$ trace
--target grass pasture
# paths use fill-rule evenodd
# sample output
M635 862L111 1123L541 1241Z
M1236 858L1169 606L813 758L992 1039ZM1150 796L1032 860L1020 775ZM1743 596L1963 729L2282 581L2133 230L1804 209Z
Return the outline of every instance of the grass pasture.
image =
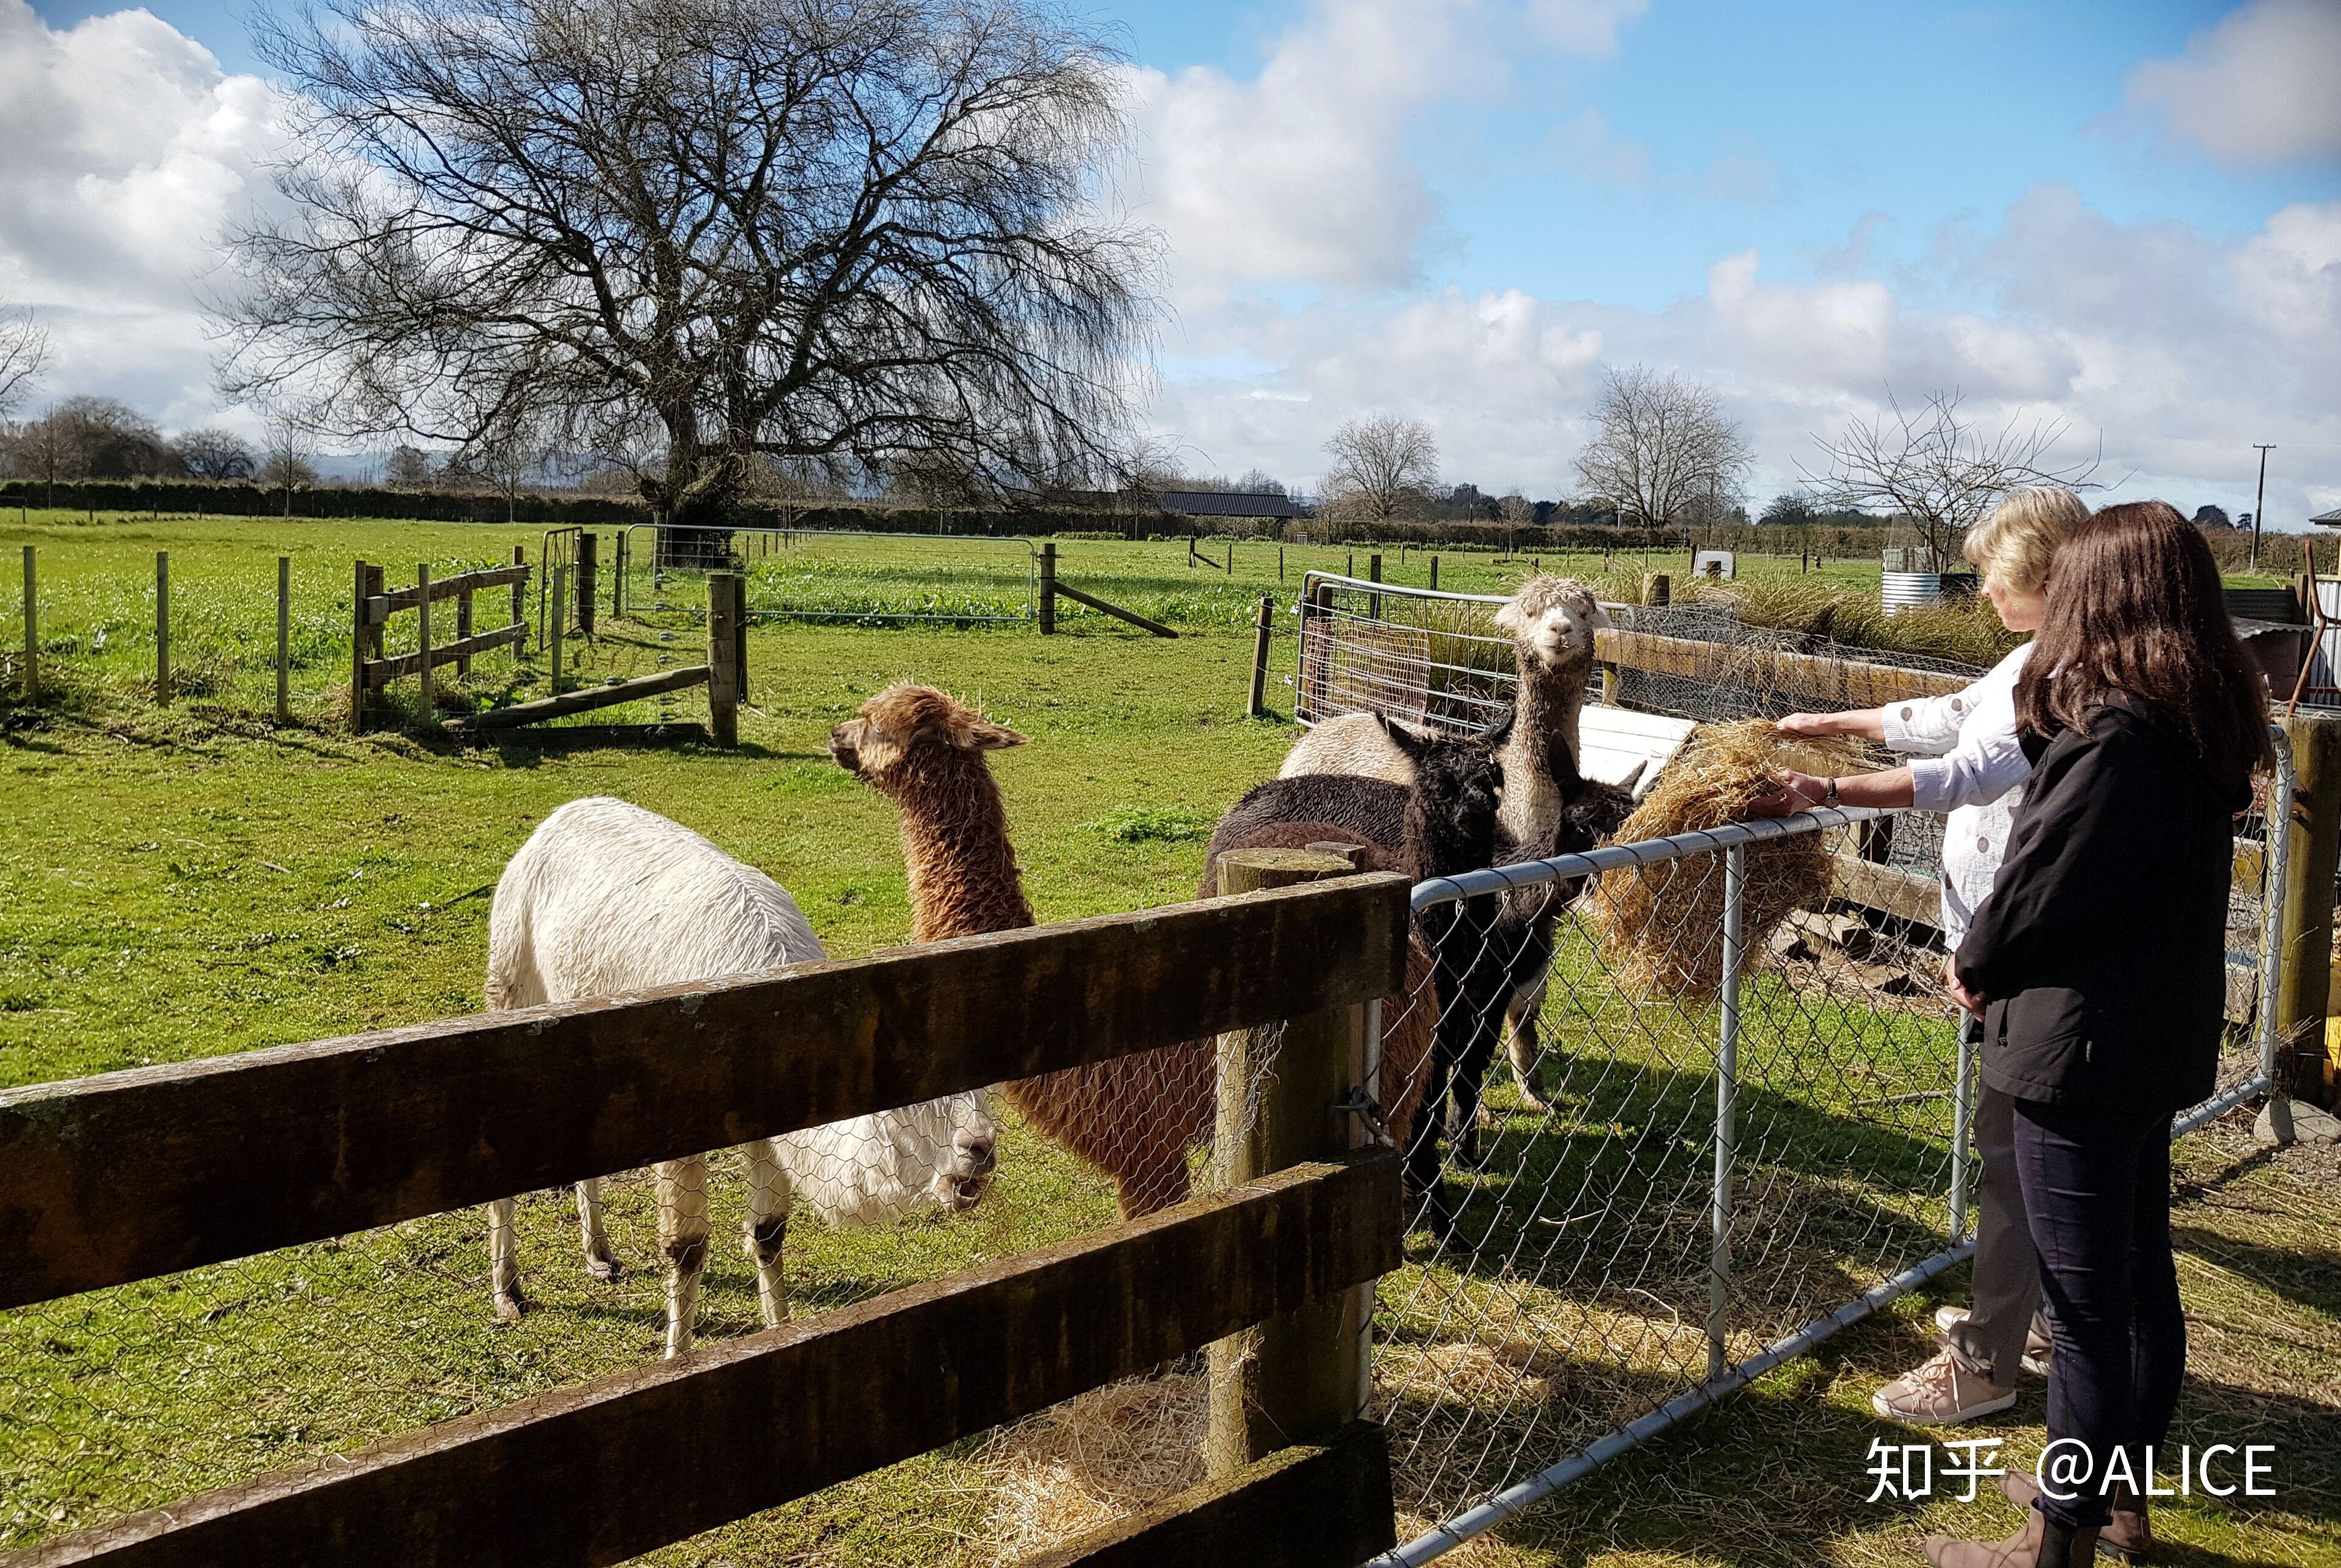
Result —
M1062 541L1063 578L1180 628L1166 642L1067 605L1064 634L759 619L740 749L452 744L344 730L351 558L385 561L392 582L537 550L533 531L461 525L107 519L35 514L0 540L41 546L45 678L59 694L36 711L0 701L0 1085L363 1031L477 1009L492 882L533 824L565 799L616 793L676 818L787 883L833 954L861 954L903 940L910 920L892 811L828 761L825 731L887 681L913 677L974 698L1032 743L995 757L1030 894L1044 921L1190 897L1210 823L1282 756L1289 728L1241 718L1258 595L1278 592L1273 545L1239 541L1233 574L1186 566L1184 542ZM482 1217L464 1213L0 1316L0 1548L652 1356L662 1312L646 1180L613 1189L613 1236L633 1272L613 1286L583 1278L566 1199L533 1193L522 1204L522 1260L539 1308L513 1328L489 1316ZM1408 1272L1385 1285L1384 1400L1401 1418L1401 1492L1456 1497L1490 1443L1530 1441L1541 1464L1703 1366L1704 1142L1711 1017L1620 1016L1588 944L1566 944L1546 1022L1569 1063L1554 1117L1529 1117L1499 1088L1488 1169L1532 1172L1529 1184L1482 1181L1466 1214L1517 1262L1506 1271L1451 1265L1418 1235ZM1913 1440L1869 1414L1869 1390L1925 1352L1924 1317L1964 1288L1957 1273L1768 1377L1723 1408L1619 1460L1454 1561L1548 1568L1914 1563L1927 1531L2009 1527L1997 1504L1869 1503L1868 1443ZM2278 1497L2182 1500L2165 1513L2175 1563L2341 1563L2341 1464L2330 1441L2341 1378L2341 1235L2329 1151L2265 1155L2221 1134L2185 1144L2178 1226L2197 1354L2180 1438L2276 1443ZM1940 1077L1948 1026L1908 1010L1891 1016L1771 975L1751 987L1743 1166L1749 1297L1736 1353L1868 1283L1941 1221L1939 1106L1897 1100ZM1028 1533L1001 1501L1001 1447L973 1442L657 1553L662 1563L842 1565L989 1563ZM1111 1198L1048 1145L1011 1129L994 1192L969 1216L871 1233L791 1230L791 1284L803 1313L1111 1223ZM823 539L778 564L751 560L752 602L868 609L935 593L961 611L1021 594L1013 566L945 575L975 551ZM698 660L688 576L592 641L566 644L584 680ZM205 670L167 710L151 704L153 552L168 548L183 668ZM295 559L295 723L272 722L274 556ZM705 1313L711 1335L754 1326L753 1275L728 1239L713 1250ZM487 654L461 699L477 704L543 689L544 665ZM1499 592L1528 565L1442 551L1441 586ZM1986 1429L2027 1460L2043 1441L2038 1385ZM1340 569L1346 550L1288 550L1285 605L1304 564ZM741 1215L740 1180L718 1164L718 1240ZM1603 1258L1635 1258L1634 1291L1593 1288ZM1270 704L1290 706L1290 639L1279 637ZM15 594L0 592L0 650L22 646ZM1746 582L1796 584L1793 562L1742 564ZM1428 566L1388 550L1386 576L1420 583ZM667 716L703 716L695 691L665 704ZM594 716L621 723L662 716L648 704Z

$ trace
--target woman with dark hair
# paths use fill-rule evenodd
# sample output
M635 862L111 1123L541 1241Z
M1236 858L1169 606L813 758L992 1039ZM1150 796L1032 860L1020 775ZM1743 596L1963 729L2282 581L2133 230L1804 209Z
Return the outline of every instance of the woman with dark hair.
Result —
M2251 770L2269 758L2263 684L2248 664L2227 614L2217 569L2199 533L2165 502L2108 506L2070 534L2057 550L2045 622L2015 694L2019 733L2034 764L2000 871L1956 956L1954 994L1985 1019L1982 1076L2016 1101L2015 1152L2054 1339L2048 1406L2049 1459L2083 1462L2077 1477L2051 1463L2042 1483L2010 1475L2003 1487L2030 1512L2016 1537L1988 1544L1931 1537L1926 1553L1938 1568L2084 1568L2100 1543L2127 1557L2148 1546L2143 1503L2151 1453L2165 1439L2184 1375L2185 1328L2169 1234L2169 1141L2173 1113L2212 1092L2224 1020L2224 932L2235 814L2249 805Z

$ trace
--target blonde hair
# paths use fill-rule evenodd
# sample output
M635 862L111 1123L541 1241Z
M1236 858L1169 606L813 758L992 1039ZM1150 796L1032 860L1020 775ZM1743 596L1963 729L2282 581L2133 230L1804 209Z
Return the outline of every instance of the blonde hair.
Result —
M1996 574L2006 585L2022 591L2037 591L2046 584L2057 544L2090 515L2087 506L2075 493L2059 487L2028 486L2010 490L1984 519L1968 531L1962 548L1967 559L1988 575Z

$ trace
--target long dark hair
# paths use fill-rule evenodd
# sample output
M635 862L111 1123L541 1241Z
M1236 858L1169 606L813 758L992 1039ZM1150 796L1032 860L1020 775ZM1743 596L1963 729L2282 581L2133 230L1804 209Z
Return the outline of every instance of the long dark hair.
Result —
M2246 659L2226 605L2218 568L2199 532L2167 502L2152 501L2107 506L2067 534L2054 555L2046 616L2015 693L2018 723L2039 733L2083 726L2088 711L2117 694L2164 720L2172 734L2190 740L2216 783L2228 790L2246 785L2252 767L2270 758L2264 682Z

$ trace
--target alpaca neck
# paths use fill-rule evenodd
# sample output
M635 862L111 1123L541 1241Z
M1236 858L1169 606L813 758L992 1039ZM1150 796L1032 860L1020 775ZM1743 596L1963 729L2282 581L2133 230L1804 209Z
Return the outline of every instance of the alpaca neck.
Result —
M1504 770L1504 797L1499 813L1500 824L1515 842L1525 844L1545 840L1556 830L1569 802L1554 774L1551 746L1557 741L1565 747L1573 774L1580 758L1579 732L1587 672L1579 666L1565 665L1543 669L1519 685L1514 725L1499 756Z
M913 917L912 940L921 942L1031 926L1035 921L1021 888L1021 875L1007 833L1004 808L997 785L981 755L951 749L933 765L919 767L899 794L902 843L908 870L908 893Z

